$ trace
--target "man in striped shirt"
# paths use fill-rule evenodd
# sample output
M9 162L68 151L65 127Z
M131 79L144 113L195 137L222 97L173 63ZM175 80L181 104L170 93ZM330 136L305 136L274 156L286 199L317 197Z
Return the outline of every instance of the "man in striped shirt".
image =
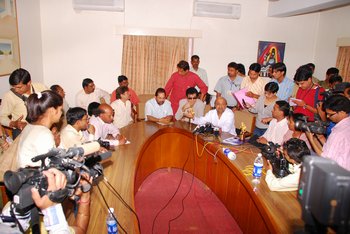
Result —
M277 93L278 98L281 100L283 100L288 101L288 100L292 95L293 89L295 85L294 82L287 77L286 76L286 66L284 63L280 62L278 63L277 63L272 66L272 70L273 82L274 82L278 83L279 87L279 89Z

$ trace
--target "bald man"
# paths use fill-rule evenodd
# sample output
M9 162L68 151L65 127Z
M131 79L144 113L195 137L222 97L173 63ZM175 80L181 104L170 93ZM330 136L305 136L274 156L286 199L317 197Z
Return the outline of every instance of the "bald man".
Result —
M121 145L126 143L126 140L124 136L120 134L120 132L118 128L114 125L113 124L114 111L112 107L108 104L103 103L105 104L100 104L98 108L98 116L92 116L90 119L89 123L95 127L95 140L101 139L101 140L110 142L111 145Z
M210 110L204 117L194 117L193 119L193 123L198 124L204 124L208 122L209 122L216 127L219 127L222 131L223 132L227 132L233 135L237 135L236 134L234 123L234 114L232 110L228 108L227 107L227 103L226 99L222 97L218 97L215 102L215 108L214 110Z

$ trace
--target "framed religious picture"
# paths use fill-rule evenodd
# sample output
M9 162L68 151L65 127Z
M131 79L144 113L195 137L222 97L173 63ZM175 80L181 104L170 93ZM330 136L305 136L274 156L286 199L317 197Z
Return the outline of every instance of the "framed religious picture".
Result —
M279 42L259 41L258 48L257 62L261 65L261 69L260 76L265 77L271 76L272 75L270 69L272 64L279 62L283 62L285 50L285 43Z
M19 39L18 34L17 23L16 6L15 0L0 0L0 76L11 74L14 70L20 67Z

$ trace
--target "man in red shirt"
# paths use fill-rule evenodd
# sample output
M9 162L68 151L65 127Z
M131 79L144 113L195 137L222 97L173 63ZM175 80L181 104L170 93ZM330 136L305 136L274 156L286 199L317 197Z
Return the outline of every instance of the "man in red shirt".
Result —
M170 100L173 111L173 113L176 113L179 106L179 101L184 98L186 98L186 91L188 88L198 86L204 98L208 90L208 88L198 75L190 71L189 63L183 60L181 60L177 65L178 71L172 74L165 87L167 97L170 95Z
M127 86L129 85L127 76L121 75L119 76L118 77L118 82L119 86L124 86L128 87L129 90L130 97L130 101L134 106L138 105L139 101L139 99L135 91L129 87ZM116 100L116 89L112 92L110 101L111 103Z
M297 69L294 79L295 83L299 86L299 88L296 94L296 99L291 100L297 105L294 108L294 113L299 113L303 114L308 117L308 121L311 122L315 121L314 115L317 114L317 103L322 100L322 94L325 90L317 84L314 84L312 80L312 72L311 68L307 65L303 65Z

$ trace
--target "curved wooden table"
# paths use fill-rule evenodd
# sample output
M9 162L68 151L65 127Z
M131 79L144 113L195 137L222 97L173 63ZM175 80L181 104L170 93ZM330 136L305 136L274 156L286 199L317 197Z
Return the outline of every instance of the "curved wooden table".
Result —
M296 192L272 192L268 189L263 176L260 183L255 189L251 182L252 178L250 174L246 176L242 171L248 165L252 165L255 158L257 150L253 148L254 154L249 150L237 154L237 159L232 162L223 155L220 144L209 144L200 137L195 137L191 131L192 126L187 123L177 122L171 126L162 126L155 123L145 122L139 122L120 130L132 144L117 147L111 159L104 164L104 173L109 181L129 205L134 208L134 195L146 177L157 169L169 167L184 168L201 180L217 195L235 219L244 233L291 233L295 230L304 227L301 218L301 209L296 197ZM110 207L114 207L118 220L128 233L139 233L136 218L133 213L126 208L107 187L104 183L100 182L99 185ZM88 233L106 233L106 223L107 209L97 188L95 186L92 193L91 214ZM200 153L205 145L206 149L202 155L197 154L196 141ZM253 146L245 145L235 148L240 149ZM216 153L216 157L212 156Z

